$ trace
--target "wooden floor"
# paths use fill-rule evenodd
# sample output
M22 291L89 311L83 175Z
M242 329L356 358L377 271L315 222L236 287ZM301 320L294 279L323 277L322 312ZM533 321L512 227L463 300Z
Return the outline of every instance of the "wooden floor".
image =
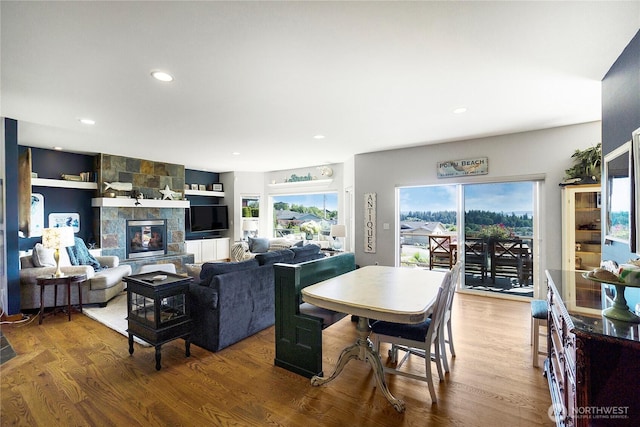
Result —
M184 358L184 341L176 340L162 347L162 371L155 371L154 350L136 345L134 355L129 356L127 338L82 315L76 313L69 323L64 315L49 317L39 326L37 320L25 326L3 325L2 330L18 355L0 366L1 388L1 426L40 426L305 426L550 426L555 424L546 415L551 404L547 383L540 369L532 368L529 340L529 303L462 294L454 300L454 336L457 355L445 380L439 384L435 368L434 375L438 404L431 404L426 383L402 377L387 377L391 392L406 402L406 413L398 414L376 388L371 372L363 362L351 361L335 381L320 387L312 387L308 379L274 366L274 328L269 328L218 353L213 353L191 345L191 357ZM324 331L324 372L330 374L341 349L355 340L354 324L347 318ZM424 363L416 357L410 366L424 373Z

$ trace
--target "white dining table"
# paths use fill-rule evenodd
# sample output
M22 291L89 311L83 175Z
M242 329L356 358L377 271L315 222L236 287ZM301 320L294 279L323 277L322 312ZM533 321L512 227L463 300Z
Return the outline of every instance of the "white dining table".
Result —
M415 268L376 266L363 267L307 287L302 290L302 297L305 302L330 310L358 316L356 343L345 348L340 355L333 373L327 377L314 376L311 380L312 385L317 386L328 383L337 377L351 358L367 362L371 366L379 389L398 412L404 412L405 403L391 394L385 382L382 364L378 353L374 350L369 337L370 332L369 319L381 320L398 323L414 324L423 322L430 314L446 272Z

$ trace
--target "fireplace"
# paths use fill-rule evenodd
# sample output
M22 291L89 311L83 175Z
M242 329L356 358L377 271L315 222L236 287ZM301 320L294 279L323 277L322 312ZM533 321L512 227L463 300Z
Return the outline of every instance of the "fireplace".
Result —
M166 254L167 243L167 223L165 219L156 219L152 220L127 220L127 227L126 257L129 259L156 256L160 256Z

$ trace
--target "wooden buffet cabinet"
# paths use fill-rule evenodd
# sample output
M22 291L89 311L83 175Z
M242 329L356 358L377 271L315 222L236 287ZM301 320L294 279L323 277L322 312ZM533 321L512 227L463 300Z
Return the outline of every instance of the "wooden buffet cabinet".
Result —
M638 323L612 322L601 314L601 309L610 306L615 289L612 285L594 283L601 295L601 306L595 310L592 298L582 299L580 292L576 293L576 278L583 273L575 271L547 270L546 274L548 287L548 323L549 327L548 342L548 358L545 362L545 373L549 382L552 401L558 426L640 426L640 329Z

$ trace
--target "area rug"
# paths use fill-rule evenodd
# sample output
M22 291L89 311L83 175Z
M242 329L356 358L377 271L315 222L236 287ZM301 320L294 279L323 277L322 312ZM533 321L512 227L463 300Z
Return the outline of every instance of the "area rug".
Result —
M128 338L127 327L128 329L127 312L127 296L126 292L122 292L110 301L108 303L106 307L97 307L83 308L83 313L90 318L99 322ZM134 341L144 346L151 346L147 343L134 336Z

